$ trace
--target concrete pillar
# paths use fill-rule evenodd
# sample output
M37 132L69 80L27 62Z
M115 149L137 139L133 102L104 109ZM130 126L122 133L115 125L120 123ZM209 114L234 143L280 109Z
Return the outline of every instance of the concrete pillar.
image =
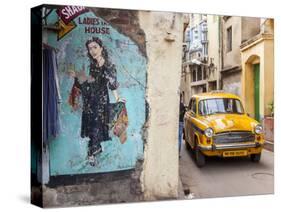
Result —
M144 195L146 200L152 200L170 198L176 198L178 195L178 120L180 81L181 77L183 24L182 15L178 13L160 12L147 12L143 11L139 13L140 24L146 35L146 46L148 59L147 82L147 98L150 108L148 125L148 136L144 154L144 164L142 176Z

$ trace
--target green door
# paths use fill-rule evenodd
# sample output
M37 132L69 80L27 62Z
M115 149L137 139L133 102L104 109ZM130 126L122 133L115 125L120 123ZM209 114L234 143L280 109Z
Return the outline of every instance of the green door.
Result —
M260 107L259 109L260 103L260 64L254 64L254 103L255 107L254 105L255 113L255 118L258 122L260 119Z

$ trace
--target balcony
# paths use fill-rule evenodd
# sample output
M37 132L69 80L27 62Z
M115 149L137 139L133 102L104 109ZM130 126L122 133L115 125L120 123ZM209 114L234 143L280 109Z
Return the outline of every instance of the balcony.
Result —
M202 39L201 40L202 45L203 44L207 44L208 42L208 40L204 38Z
M200 86L204 85L208 82L205 80L201 80L199 81L195 81L190 83L191 87Z

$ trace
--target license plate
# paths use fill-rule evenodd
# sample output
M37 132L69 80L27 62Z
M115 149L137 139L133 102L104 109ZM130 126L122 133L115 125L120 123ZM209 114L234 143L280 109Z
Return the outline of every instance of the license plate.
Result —
M231 157L242 156L246 156L247 155L247 151L245 150L239 150L235 151L227 151L223 152L223 157Z

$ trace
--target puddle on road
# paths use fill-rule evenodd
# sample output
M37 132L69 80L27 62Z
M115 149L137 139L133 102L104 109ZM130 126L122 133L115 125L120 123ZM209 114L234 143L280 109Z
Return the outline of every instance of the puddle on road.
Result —
M251 175L252 177L252 178L260 180L273 180L274 176L273 174L269 173L255 173Z

